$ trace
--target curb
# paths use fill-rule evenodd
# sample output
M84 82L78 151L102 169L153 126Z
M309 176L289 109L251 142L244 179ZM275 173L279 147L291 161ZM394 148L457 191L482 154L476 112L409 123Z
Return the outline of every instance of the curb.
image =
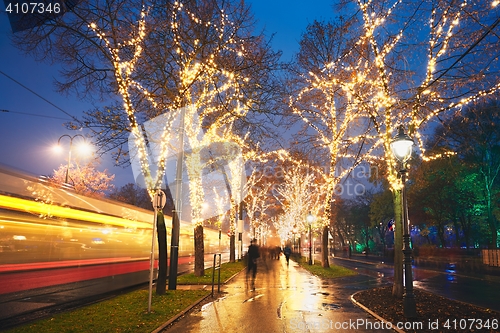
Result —
M386 320L365 306L355 300L354 297L357 294L361 292L362 291L359 291L351 295L350 299L353 304L359 307L363 310L368 313L376 319L382 322L387 323L391 323L392 327L392 331L393 330L399 333L404 333L406 332L400 329L399 329L393 325L391 321Z
M224 284L224 285L228 283L234 278L238 275L242 273L244 271L245 271L246 268L244 267L242 270L236 273L227 279L226 281L220 283L223 284Z
M201 298L194 302L189 306L182 311L154 330L150 333L158 333L168 326L195 307L197 305L206 299L206 298L211 297L211 296L210 292L209 294Z

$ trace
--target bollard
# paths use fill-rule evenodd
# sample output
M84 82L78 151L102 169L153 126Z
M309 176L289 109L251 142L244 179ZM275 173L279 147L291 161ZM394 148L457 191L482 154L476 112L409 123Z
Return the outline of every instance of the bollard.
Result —
M220 293L220 279L221 259L221 255L220 253L218 254L214 254L213 270L212 275L212 298L214 295L215 275L215 271L218 270L218 293ZM219 260L217 262L217 255Z

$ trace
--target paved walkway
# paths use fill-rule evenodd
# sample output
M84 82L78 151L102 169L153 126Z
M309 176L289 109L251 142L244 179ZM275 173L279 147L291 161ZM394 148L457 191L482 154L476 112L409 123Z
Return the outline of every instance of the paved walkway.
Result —
M288 267L282 255L280 260L259 261L255 290L251 286L251 282L246 280L246 272L242 272L223 288L223 296L194 310L163 331L168 333L181 332L257 332L261 333L284 332L393 332L387 329L377 329L382 325L364 311L352 304L349 298L356 291L380 286L385 283L380 279L361 275L329 281L318 278L291 261Z

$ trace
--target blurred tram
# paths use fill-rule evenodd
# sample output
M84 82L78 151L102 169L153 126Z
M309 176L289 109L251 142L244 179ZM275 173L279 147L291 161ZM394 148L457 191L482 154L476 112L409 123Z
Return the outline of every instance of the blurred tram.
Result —
M130 286L148 281L149 264L154 216L153 212L111 200L88 197L77 194L70 188L55 187L44 181L1 166L0 171L0 294L50 285L72 282L76 279L85 280L112 275L139 273L130 278ZM55 269L82 269L72 273L76 277L39 283L18 281L23 273L36 271L38 276L53 274ZM220 231L204 227L205 254L227 251L229 246L227 237L220 238ZM179 252L180 260L194 255L193 225L181 222ZM170 243L171 220L170 216L165 216L168 243ZM156 254L159 246L155 243Z

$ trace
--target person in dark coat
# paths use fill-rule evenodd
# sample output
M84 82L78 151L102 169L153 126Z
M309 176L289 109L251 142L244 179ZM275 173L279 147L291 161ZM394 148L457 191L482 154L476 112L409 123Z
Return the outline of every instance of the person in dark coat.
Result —
M292 252L289 246L287 245L284 250L283 252L285 256L287 264L288 266L289 264L289 262L290 256Z
M256 243L256 239L253 239L248 249L248 253L247 254L248 258L247 271L247 279L250 273L252 274L252 286L251 284L252 289L255 289L255 281L257 270L257 260L260 256L259 248Z

